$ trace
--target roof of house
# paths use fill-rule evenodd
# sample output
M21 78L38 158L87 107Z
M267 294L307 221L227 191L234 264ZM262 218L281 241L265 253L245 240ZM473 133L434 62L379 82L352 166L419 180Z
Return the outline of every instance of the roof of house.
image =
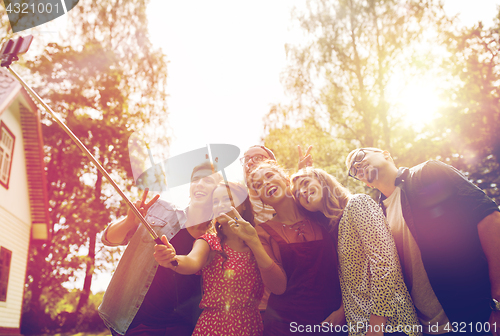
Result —
M48 202L47 185L44 161L43 142L42 132L40 120L40 112L27 92L15 78L5 68L0 68L0 115L10 106L20 94L20 102L19 107L24 146L30 202L32 226L32 242L45 241L50 239L50 229L51 225L48 211L49 207Z

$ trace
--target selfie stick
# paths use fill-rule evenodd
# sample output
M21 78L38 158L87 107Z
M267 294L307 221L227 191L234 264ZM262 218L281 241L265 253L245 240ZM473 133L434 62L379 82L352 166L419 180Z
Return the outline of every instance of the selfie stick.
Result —
M227 192L230 200L231 205L235 210L236 208L232 195L228 182L224 169L223 167L221 170L221 172L222 176L225 183L226 189ZM207 148L211 162L214 162L211 151L210 145L208 144L207 143ZM216 163L218 158L216 156L215 161ZM215 173L214 169L212 167L213 172Z
M40 104L41 104L54 120L69 136L82 151L94 164L97 168L110 183L127 204L148 231L157 244L163 244L161 240L141 213L119 187L107 172L69 128L60 120L55 113L38 95L35 91L30 88L28 84L24 82L20 76L9 66L13 61L18 60L17 54L20 53L20 47L26 50L22 52L26 52L29 45L23 47L23 40L20 36L17 41L8 40L2 48L1 52L2 61L1 66L7 68L11 73L21 84L35 99ZM24 38L27 41L30 37L30 36ZM11 48L12 52L7 53ZM176 261L174 261L175 266Z

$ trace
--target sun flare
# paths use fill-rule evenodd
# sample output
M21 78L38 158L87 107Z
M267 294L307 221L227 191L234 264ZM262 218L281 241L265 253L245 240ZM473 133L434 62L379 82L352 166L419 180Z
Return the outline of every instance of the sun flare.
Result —
M413 126L416 130L420 130L436 117L436 112L442 104L438 94L437 85L439 82L437 78L415 79L403 85L395 85L396 89L391 97L395 107L395 112L398 117L403 119L403 123Z

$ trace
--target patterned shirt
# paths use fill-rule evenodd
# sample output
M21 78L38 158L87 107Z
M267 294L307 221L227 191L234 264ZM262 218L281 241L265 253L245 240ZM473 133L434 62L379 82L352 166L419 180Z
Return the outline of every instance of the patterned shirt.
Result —
M369 329L368 325L371 314L388 317L384 332L390 332L401 331L408 335L413 336L421 335L421 330L411 298L404 283L395 244L387 222L380 207L368 195L358 194L352 196L344 210L339 226L339 234L338 251L340 270L340 280L344 307L348 326L350 326L349 335L365 335Z

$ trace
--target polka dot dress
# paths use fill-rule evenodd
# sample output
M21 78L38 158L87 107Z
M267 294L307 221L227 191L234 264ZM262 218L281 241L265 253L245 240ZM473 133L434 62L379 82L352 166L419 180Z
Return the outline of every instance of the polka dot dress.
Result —
M251 252L238 252L225 245L224 250L228 256L223 266L224 258L217 253L212 262L202 269L203 287L203 296L199 307L204 309L198 321L193 334L198 336L215 335L239 336L243 335L256 336L262 335L263 327L261 316L258 307L264 291L264 287L256 261ZM221 251L220 240L215 234L207 234L200 237L207 242L212 250Z
M404 282L395 244L386 220L380 207L367 195L356 194L350 199L344 211L339 225L338 244L338 252L340 268L340 279L345 312L348 325L367 325L371 314L388 317L385 332L390 333L399 330L410 336L420 336L419 324L413 304ZM364 336L367 330L363 327L350 330L349 336Z

